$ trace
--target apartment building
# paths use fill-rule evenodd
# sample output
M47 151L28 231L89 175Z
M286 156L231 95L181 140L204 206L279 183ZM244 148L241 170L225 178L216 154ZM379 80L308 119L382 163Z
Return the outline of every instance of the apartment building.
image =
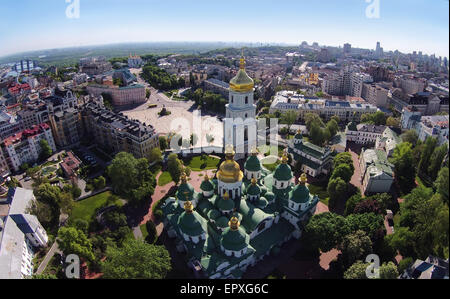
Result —
M421 78L405 77L401 78L400 77L399 84L400 88L402 89L404 93L408 95L412 95L424 91L426 84L426 80Z
M46 247L48 242L48 236L45 230L40 223L36 216L28 214L27 209L35 199L32 190L18 188L9 190L6 200L0 200L0 210L5 212L0 215L0 279L20 279L32 276L34 267L33 258L38 247Z
M269 110L270 113L274 113L279 110L282 113L289 111L294 111L298 113L300 119L303 119L307 113L314 113L319 115L328 121L334 116L338 116L341 121L347 122L354 121L359 121L363 114L372 114L377 112L378 110L375 106L362 102L338 101L334 101L322 99L315 97L306 97L303 95L290 91L281 91L276 94Z
M389 89L385 88L379 84L373 83L364 83L362 88L362 92L361 96L369 103L377 107L381 107L386 108L388 107L388 99Z
M159 137L154 128L150 125L143 124L136 120L132 120L126 117L122 114L118 114L106 109L99 104L94 102L90 102L83 107L82 114L82 118L84 129L86 134L91 137L93 141L103 148L108 150L109 152L116 153L124 151L132 154L137 158L149 157L152 149L159 146Z
M63 148L79 144L82 134L82 126L81 117L78 109L74 108L69 108L63 111L59 111L50 115L50 124L53 134L54 140L58 147Z
M13 115L7 112L5 107L4 107L0 109L0 139L3 139L8 137L24 129L24 124L20 115Z
M82 73L85 73L90 76L98 75L112 70L112 66L110 62L106 60L106 58L102 56L98 57L96 57L84 58L80 59L80 68Z
M88 94L95 96L99 96L103 94L109 94L112 98L112 104L115 106L121 106L137 104L142 104L147 101L146 94L146 90L144 86L139 84L134 84L127 86L123 87L107 85L93 84L87 87Z
M5 139L1 142L1 148L10 170L18 172L20 170L20 166L25 163L35 163L39 158L41 151L40 140L46 140L53 151L56 151L56 147L50 126L44 123L42 124L33 126L29 129L23 131L13 135Z
M357 144L367 145L368 144L375 144L378 138L381 138L386 129L386 126L379 126L364 124L356 124L356 122L350 122L345 131L348 142L353 142Z

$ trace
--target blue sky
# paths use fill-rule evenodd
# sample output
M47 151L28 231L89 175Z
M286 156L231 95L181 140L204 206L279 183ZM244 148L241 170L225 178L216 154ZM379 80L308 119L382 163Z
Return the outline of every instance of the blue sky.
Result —
M403 52L421 51L440 56L448 56L449 48L449 0L378 0L380 4L380 18L368 19L365 12L370 0L322 0L318 1L292 0L113 0L80 0L80 19L70 19L66 17L67 0L0 0L0 56L26 51L62 47L92 45L125 42L166 41L226 41L249 42L277 42L297 44L304 40L310 43L316 41L320 44L338 46L348 42L355 47L375 49L376 41L380 41L385 50L399 50Z

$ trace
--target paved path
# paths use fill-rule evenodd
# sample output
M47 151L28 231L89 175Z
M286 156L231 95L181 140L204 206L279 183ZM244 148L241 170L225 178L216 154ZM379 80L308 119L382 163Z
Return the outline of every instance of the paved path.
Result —
M135 239L143 239L143 236L142 232L140 228L140 226L136 226L138 227L133 227L132 229Z
M55 253L59 253L60 251L56 239L54 243L52 246L37 269L36 274L42 274L45 269L53 256L54 256Z
M353 160L353 164L355 169L354 174L351 179L350 183L356 187L357 187L362 191L361 174L361 170L359 162L359 158L358 154L353 151L350 149L349 148L349 152L351 155ZM364 194L361 195L364 197Z

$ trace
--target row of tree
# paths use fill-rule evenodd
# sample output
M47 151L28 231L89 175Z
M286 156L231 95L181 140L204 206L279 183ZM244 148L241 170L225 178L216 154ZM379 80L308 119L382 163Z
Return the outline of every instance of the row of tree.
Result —
M193 100L199 108L206 107L207 110L218 113L225 113L225 106L228 102L222 95L214 93L208 91L204 92L201 88L197 88L194 92L188 91L186 95L187 98Z
M158 89L163 90L171 90L185 87L185 81L182 77L178 79L175 75L171 75L164 70L156 66L151 64L146 64L143 68L141 75L141 77L145 80L152 86Z

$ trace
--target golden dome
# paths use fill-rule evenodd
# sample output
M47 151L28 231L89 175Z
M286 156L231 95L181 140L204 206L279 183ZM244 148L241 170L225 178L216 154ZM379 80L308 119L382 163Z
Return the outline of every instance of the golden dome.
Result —
M307 181L307 176L304 172L300 177L299 180L299 184L304 185L306 185Z
M194 208L192 203L190 201L186 201L184 204L184 208L186 213L192 213Z
M232 217L229 222L230 223L228 223L231 230L238 230L240 226L240 222L238 218L236 217Z
M254 85L254 81L248 75L245 70L245 59L243 55L242 56L240 60L240 69L235 77L230 80L230 89L236 92L249 92L253 91Z
M226 156L226 160L221 164L217 173L217 179L225 183L235 183L239 181L242 181L243 177L243 172L242 172L238 163L234 161L234 155L235 153L232 145L227 145L225 151Z

